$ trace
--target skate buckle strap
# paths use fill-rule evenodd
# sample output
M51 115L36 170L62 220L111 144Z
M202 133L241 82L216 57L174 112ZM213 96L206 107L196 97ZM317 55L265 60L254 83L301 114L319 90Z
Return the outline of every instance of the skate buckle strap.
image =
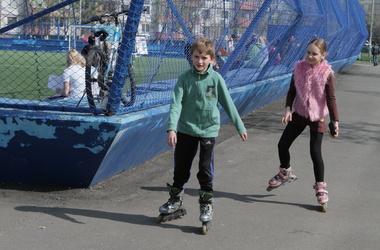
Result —
M327 185L325 184L327 183L321 182L317 182L317 184L316 182L314 186L313 186L316 191L316 195L319 196L327 194L326 195L328 194L328 191L325 189Z
M320 196L323 195L328 194L328 191L322 188L317 190L316 191L316 196Z
M284 173L279 172L274 178L278 181L279 181L287 179L288 176L283 174Z
M318 203L322 204L322 205L328 202L329 200L327 193L328 193L327 191L323 189L324 190L318 190L316 193L316 195Z

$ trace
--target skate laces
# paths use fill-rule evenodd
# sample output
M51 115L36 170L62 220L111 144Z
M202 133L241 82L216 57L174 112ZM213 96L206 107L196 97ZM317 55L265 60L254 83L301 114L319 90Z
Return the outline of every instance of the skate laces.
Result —
M212 213L212 204L201 204L200 208L201 212L201 214L211 215Z
M173 208L181 205L181 200L174 198L170 198L163 206L167 208Z

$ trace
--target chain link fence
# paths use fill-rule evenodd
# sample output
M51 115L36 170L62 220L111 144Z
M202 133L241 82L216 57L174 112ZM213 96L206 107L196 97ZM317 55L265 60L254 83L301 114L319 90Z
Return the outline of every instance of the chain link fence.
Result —
M205 0L201 1L187 0L107 0L1 0L0 17L0 108L13 108L31 110L62 111L114 115L170 103L171 93L179 74L192 66L189 57L189 46L196 38L205 37L212 39L216 45L215 69L224 77L229 88L234 88L290 73L295 62L303 57L307 43L314 38L325 38L329 47L327 59L332 62L359 55L368 35L365 23L365 13L357 1L322 0L285 1L275 0L269 1ZM70 57L74 50L79 53Z

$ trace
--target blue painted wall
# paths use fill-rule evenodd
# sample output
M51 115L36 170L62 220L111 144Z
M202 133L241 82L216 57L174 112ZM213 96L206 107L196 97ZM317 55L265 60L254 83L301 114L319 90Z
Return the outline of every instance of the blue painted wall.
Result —
M164 105L154 108L111 117L87 115L86 114L38 111L23 111L8 109L0 109L0 181L18 182L22 183L44 185L54 184L75 187L89 187L116 174L138 165L170 149L165 143L169 105ZM288 89L291 73L231 90L230 93L239 112L242 116L279 99L286 95ZM334 71L337 72L352 64L358 57L354 57L332 63ZM228 123L229 119L222 109L221 120L222 124Z

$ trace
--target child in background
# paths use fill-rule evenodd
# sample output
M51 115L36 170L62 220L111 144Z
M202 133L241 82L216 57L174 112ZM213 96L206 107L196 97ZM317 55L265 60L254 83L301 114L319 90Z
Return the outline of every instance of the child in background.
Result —
M66 63L67 67L64 71L62 75L63 81L63 88L57 88L56 93L63 97L68 98L80 98L84 96L86 87L85 80L85 70L86 60L84 56L75 49L71 49L66 55ZM98 94L99 92L99 87L97 83L93 81L92 85L92 89L93 93ZM96 70L92 66L93 78L97 80L97 74Z
M380 51L379 46L375 43L374 43L372 48L371 49L371 53L373 57L373 63L374 65L372 66L377 66L378 64L378 55Z
M57 88L56 91L60 96L71 98L80 98L83 96L85 89L85 69L86 61L84 57L80 53L74 49L71 49L66 55L66 63L67 67L63 73L63 88Z

